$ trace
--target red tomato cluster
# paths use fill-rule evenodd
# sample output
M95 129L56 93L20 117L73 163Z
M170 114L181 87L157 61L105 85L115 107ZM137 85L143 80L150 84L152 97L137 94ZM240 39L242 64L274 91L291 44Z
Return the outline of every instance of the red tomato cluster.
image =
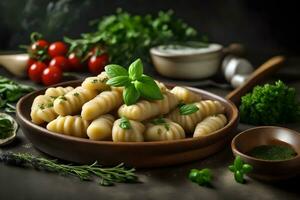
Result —
M42 83L47 86L55 84L61 81L63 76L63 72L70 71L84 71L87 65L89 71L94 74L99 74L109 62L109 57L107 53L103 53L99 54L99 51L92 50L87 58L82 58L75 53L77 52L72 52L68 53L68 48L65 43L60 41L49 44L46 40L38 39L32 43L28 51L31 58L28 61L28 75L31 80L38 83Z

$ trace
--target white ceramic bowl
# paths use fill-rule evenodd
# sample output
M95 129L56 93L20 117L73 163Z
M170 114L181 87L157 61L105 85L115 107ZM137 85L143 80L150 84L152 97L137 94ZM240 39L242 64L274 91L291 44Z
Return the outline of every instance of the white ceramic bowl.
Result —
M204 48L192 49L187 49L184 51L173 49L166 49L162 46L154 47L150 49L150 52L153 63L158 73L164 76L172 78L185 79L201 79L210 77L216 74L221 62L223 46L218 44L209 44L209 46Z

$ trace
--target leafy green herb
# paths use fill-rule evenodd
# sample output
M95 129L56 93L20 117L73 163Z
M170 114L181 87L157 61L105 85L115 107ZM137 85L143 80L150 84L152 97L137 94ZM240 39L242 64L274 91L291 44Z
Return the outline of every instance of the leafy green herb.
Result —
M179 111L181 115L188 115L196 112L200 109L194 104L184 104L179 107Z
M131 105L138 101L138 100L140 97L140 92L136 90L136 89L133 84L128 85L130 86L125 87L125 88L123 92L123 99L126 105Z
M130 80L128 76L117 76L112 78L111 78L106 82L107 84L115 87L126 86L130 83Z
M13 122L9 119L5 117L2 115L0 115L0 139L4 139L8 137L13 134L14 129Z
M156 83L151 77L144 75L139 79L134 82L136 89L140 92L143 97L149 100L159 100L163 99L163 96L159 88Z
M149 50L151 47L163 44L171 44L176 42L180 42L192 40L199 40L196 30L185 23L182 20L175 18L173 11L163 12L159 12L157 16L146 15L142 16L138 15L132 15L119 9L116 14L104 17L98 21L94 21L92 24L96 25L97 30L94 32L82 34L82 38L74 40L66 37L65 41L70 44L70 53L78 49L85 54L90 51L90 49L99 44L106 46L110 59L114 63L118 63L127 66L132 58L141 58L148 63L150 62L149 54Z
M123 94L123 99L126 105L131 105L135 103L142 97L148 100L159 100L163 98L160 90L155 81L150 77L143 74L143 65L140 59L138 59L132 63L129 68L129 74L126 69L118 65L109 65L105 67L106 73L111 77L106 83L109 85L117 87L124 86L125 88ZM124 75L126 71L126 75Z
M256 125L271 125L281 123L294 122L300 120L300 104L296 98L296 93L295 89L287 86L280 80L273 85L269 84L265 84L264 86L256 86L251 93L249 93L242 97L241 104L239 108L242 122L251 124Z
M61 100L66 101L68 99L64 96L59 96L58 98Z
M128 69L129 77L130 79L135 81L136 80L140 80L141 76L142 78L143 72L143 65L141 61L141 59L137 59L137 60L130 64L129 68Z
M211 183L213 176L211 170L207 168L201 170L195 169L191 169L188 176L189 180L198 184L201 186L209 186Z
M90 82L94 84L98 82L98 80L96 79L94 79Z
M105 186L110 186L118 183L137 182L138 177L134 174L135 170L134 168L130 169L126 169L122 163L114 167L108 168L104 168L99 165L95 162L90 165L78 165L78 166L67 164L60 164L55 160L50 160L43 158L34 156L30 154L24 153L13 153L9 152L7 153L3 153L0 157L0 162L3 162L7 164L18 166L32 167L39 170L45 170L45 171L57 173L61 175L69 175L77 177L81 180L88 181L92 181L93 176L100 178L98 184Z
M72 94L74 95L72 96L78 97L80 94L76 92Z
M15 112L15 107L9 103L13 103L20 99L22 96L29 92L33 91L33 88L23 84L19 84L7 78L0 76L0 108L4 108L4 111L7 112Z
M157 125L164 125L164 126L168 132L170 128L170 125L166 122L164 118L160 117L159 118L153 119L151 122L152 124Z
M253 169L254 168L250 165L245 163L244 162L240 157L241 156L237 156L234 161L233 165L231 165L228 167L230 171L234 173L234 177L236 181L236 182L240 183L244 183L245 182L244 178L244 174L246 174L252 171Z
M128 76L128 74L127 70L123 67L119 65L113 64L109 64L111 65L107 65L105 68L105 70L109 78L113 78L119 76Z
M132 128L130 122L126 117L122 117L120 121L119 127L123 129L131 129Z

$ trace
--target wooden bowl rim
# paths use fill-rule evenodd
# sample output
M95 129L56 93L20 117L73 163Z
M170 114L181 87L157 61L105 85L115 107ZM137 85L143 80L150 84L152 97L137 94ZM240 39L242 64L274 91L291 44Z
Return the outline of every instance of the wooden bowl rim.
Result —
M257 127L253 127L241 132L238 134L232 139L231 146L232 151L237 155L241 156L253 161L264 163L281 163L292 162L297 159L299 159L300 161L300 154L298 154L294 157L290 159L282 160L266 160L253 157L246 154L240 151L239 150L237 147L237 139L242 135L246 134L250 134L254 131L258 130L263 132L264 131L270 129L281 129L296 135L300 135L300 133L296 131L284 127L274 126L259 126ZM293 146L292 144L291 146Z
M208 96L221 100L222 105L225 102L231 111L232 115L225 127L214 132L207 136L194 138L192 137L182 139L167 141L157 141L135 142L123 142L103 141L99 141L93 140L86 138L80 138L72 136L65 135L53 132L52 132L41 126L34 124L31 120L26 117L23 110L21 109L25 101L29 98L33 96L37 96L39 92L47 90L47 88L42 89L34 91L22 97L18 102L16 108L16 113L19 120L20 120L28 126L34 129L41 134L46 134L48 136L67 141L79 142L88 144L101 145L107 145L130 146L154 146L169 145L186 144L191 143L196 143L204 139L207 141L213 140L217 137L222 135L225 130L233 126L239 119L239 113L237 107L229 100L217 95L207 91L193 87L185 87L200 94ZM63 82L50 87L56 87L60 86L65 87L73 84L80 84L83 80L76 80L72 81ZM166 84L167 87L172 87L175 85Z

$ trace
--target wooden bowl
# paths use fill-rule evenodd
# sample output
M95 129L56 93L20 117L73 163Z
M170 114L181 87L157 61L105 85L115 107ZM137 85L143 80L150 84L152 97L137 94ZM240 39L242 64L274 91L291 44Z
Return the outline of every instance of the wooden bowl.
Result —
M49 131L43 127L32 123L30 116L31 105L35 97L44 93L46 89L33 92L21 98L17 105L17 119L25 135L33 144L36 148L50 155L61 159L79 163L91 163L96 160L103 165L115 165L122 162L129 166L136 167L154 167L165 166L184 163L206 157L222 149L232 138L238 123L239 115L236 106L231 102L223 98L208 92L194 88L188 88L199 94L205 99L219 100L225 106L228 119L228 123L225 127L206 137L202 138L189 138L171 141L147 142L126 142L96 141L64 135ZM82 81L71 81L56 85L64 87L69 86L75 87L80 85Z
M249 129L241 133L234 137L231 144L232 150L235 156L239 156L247 163L252 165L254 170L248 175L254 178L266 181L274 181L291 178L300 174L300 133L286 128L271 126L262 126ZM265 160L252 157L246 154L255 147L259 146L261 145L284 145L292 147L296 151L297 155L294 158L286 160Z

